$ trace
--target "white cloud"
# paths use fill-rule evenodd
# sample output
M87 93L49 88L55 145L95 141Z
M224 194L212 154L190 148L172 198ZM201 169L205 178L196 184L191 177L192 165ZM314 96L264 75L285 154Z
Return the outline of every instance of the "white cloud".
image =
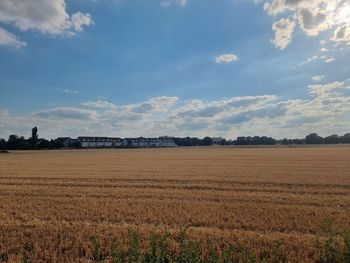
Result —
M166 7L170 6L174 3L175 3L180 6L186 6L188 2L188 0L161 0L161 3L160 1L161 6Z
M160 4L162 5L160 6L166 7L170 6L172 4L172 0L162 0Z
M238 59L237 55L233 54L234 53L230 53L228 54L223 54L219 56L218 55L215 59L216 63L230 63L234 61L237 61Z
M130 108L133 112L145 113L150 112L158 112L167 110L168 108L172 106L178 101L178 97L174 97L160 96L161 97L156 97L149 100L145 102L144 103L131 105Z
M93 120L97 118L97 114L95 111L76 108L68 107L59 107L61 108L56 108L44 110L33 114L33 116L50 119L50 118L61 119L68 119L89 120Z
M156 97L148 100L144 102L137 104L129 104L125 106L118 106L112 103L105 100L89 101L82 103L82 105L87 107L100 109L104 109L117 110L121 112L125 112L130 113L130 112L143 113L160 112L165 110L174 105L178 101L178 97L159 96L161 97Z
M325 76L323 75L314 75L316 76L312 76L311 79L312 81L319 82L324 79Z
M65 89L52 88L52 90L58 93L63 93L69 95L77 95L81 93L78 90L70 89L65 88Z
M317 56L311 56L313 57L309 57L307 60L308 63L318 59L320 58Z
M93 108L109 108L114 109L118 107L112 103L109 102L104 100L98 100L96 101L88 101L81 104L84 106L85 106Z
M324 60L326 63L330 63L336 60L334 59L336 58L330 57L329 57Z
M286 19L290 20L290 23L294 22L307 36L317 36L321 32L328 30L334 31L334 34L331 40L341 42L350 43L350 2L345 0L264 0L264 9L270 16L283 16L279 21ZM285 34L287 39L291 40L293 30L289 29ZM274 43L276 47L283 49L291 42L285 41L283 45L277 45ZM275 24L279 22L275 22L272 29L277 32ZM327 40L322 40L320 44L325 44Z
M74 14L71 16L72 27L73 25L74 30L78 32L83 30L83 27L81 26L88 26L93 23L92 20L91 15L89 14L84 14L80 12L78 12Z
M293 20L289 19L290 18L286 19L283 18L276 22L272 25L272 29L275 33L275 36L272 42L275 46L281 49L285 49L288 46L292 39L292 34L294 30L295 26L295 22Z
M337 27L332 38L333 41L340 42L345 42L350 45L350 25L346 25L348 26L341 26Z
M44 34L57 35L64 35L69 36L73 35L77 32L83 30L83 26L91 25L93 22L90 14L86 14L78 12L71 15L67 13L66 3L65 0L25 0L27 1L19 0L2 0L0 3L0 22L6 24L12 25L21 30L22 31L35 30ZM17 46L22 44L25 42L15 42Z
M311 57L310 57L305 60L307 61L302 62L301 65L305 65L304 64L316 61L320 61L319 60L326 62L324 63L330 63L336 60L334 59L336 58L329 56L325 55L319 56L320 55L316 55Z
M330 92L343 86L345 82L341 82L337 81L335 82L324 84L319 84L309 85L309 92L311 95L320 96L325 96L329 94Z
M73 94L79 94L79 91L75 90L68 89L64 89L63 91L64 93Z
M177 0L177 3L182 6L185 6L187 4L188 0Z
M0 27L0 45L11 46L11 47L20 48L25 47L27 44L25 42L21 41L13 34Z
M240 135L267 135L277 137L301 137L312 131L317 131L322 134L341 133L347 132L350 124L350 100L348 83L337 81L332 83L308 85L308 91L311 96L307 99L285 99L272 95L234 97L208 101L197 99L187 101L174 97L160 96L137 103L120 105L116 105L105 100L98 100L94 102L86 102L75 107L63 107L53 108L22 116L16 116L5 110L0 110L0 137L6 137L10 134L17 133L21 135L29 135L31 127L35 125L39 127L40 135L44 137L89 135L114 136L157 136L166 134L180 136L224 136L230 138Z

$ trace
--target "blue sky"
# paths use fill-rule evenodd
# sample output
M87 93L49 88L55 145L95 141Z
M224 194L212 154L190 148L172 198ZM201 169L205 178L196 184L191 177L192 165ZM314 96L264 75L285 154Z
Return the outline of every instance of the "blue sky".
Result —
M267 135L279 138L288 137L302 137L309 132L317 132L322 135L350 133L350 3L345 0L216 0L74 0L5 0L0 3L0 138L13 133L28 136L31 127L37 124L41 135L47 137L89 135L130 136L157 136L161 135L190 136L223 136L230 138L242 135Z

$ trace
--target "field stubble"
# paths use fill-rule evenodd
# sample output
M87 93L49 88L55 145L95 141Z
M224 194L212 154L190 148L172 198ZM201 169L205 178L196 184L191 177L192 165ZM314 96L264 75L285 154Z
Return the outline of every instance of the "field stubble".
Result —
M27 254L35 261L67 262L88 260L92 252L90 236L96 233L104 243L116 238L125 243L128 229L136 229L145 240L155 228L177 232L181 226L189 226L188 235L193 238L214 240L218 246L237 241L254 250L258 250L262 247L272 248L276 240L282 241L281 252L293 262L312 262L315 258L315 236L320 233L325 220L332 219L335 230L350 229L350 147L320 147L316 148L263 148L259 149L229 148L187 148L165 149L41 151L12 152L0 157L0 258L15 261L20 255Z

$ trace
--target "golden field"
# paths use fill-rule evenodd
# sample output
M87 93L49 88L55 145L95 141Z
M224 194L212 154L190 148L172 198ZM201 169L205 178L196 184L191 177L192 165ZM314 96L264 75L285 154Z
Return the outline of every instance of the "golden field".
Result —
M135 229L146 238L155 228L177 232L180 227L189 226L188 235L194 238L215 240L218 245L238 241L252 249L270 248L277 239L282 242L281 249L291 262L315 262L315 240L327 219L332 220L335 230L350 229L350 147L334 147L268 148L219 148L119 149L40 151L17 151L0 155L0 261L22 261L25 254L35 262L87 262L91 254L90 235L97 234L104 243L117 237L122 243L130 228Z

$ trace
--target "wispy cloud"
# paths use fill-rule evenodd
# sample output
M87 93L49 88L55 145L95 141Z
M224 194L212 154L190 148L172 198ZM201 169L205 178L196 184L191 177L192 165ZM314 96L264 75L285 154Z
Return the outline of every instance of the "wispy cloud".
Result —
M67 107L59 107L61 108L56 108L44 110L33 114L32 116L41 118L50 119L60 119L58 120L67 119L90 120L93 120L97 118L97 113L95 112L96 111L77 108Z
M85 106L95 108L109 108L114 109L118 107L112 103L109 102L105 100L98 100L96 101L91 101L83 102L82 105Z
M269 135L279 138L285 136L303 136L308 132L316 130L322 133L346 132L350 124L350 98L347 94L349 89L348 82L335 81L330 83L309 85L306 90L311 97L307 99L284 99L275 95L245 96L226 98L208 101L198 99L184 100L174 97L160 96L139 103L118 105L105 100L90 101L74 107L60 107L48 109L22 116L12 115L8 110L0 110L1 136L5 136L16 131L27 132L32 125L38 125L45 136L52 137L63 135L77 136L82 134L123 136L155 136L165 134L183 136L187 135L192 136L218 135L229 137L240 135ZM317 79L321 79L320 74Z
M232 53L227 53L229 54L223 54L216 57L215 58L216 63L230 63L238 60L238 56Z
M53 88L52 90L56 92L61 93L72 95L77 95L81 93L77 90L71 89L61 89Z
M314 75L316 76L312 76L311 79L311 80L315 82L319 82L325 78L325 76L323 75Z
M0 27L0 45L10 46L16 48L21 48L27 46L26 42L22 41L19 40L18 37L4 29Z
M166 7L170 6L174 3L175 3L180 6L186 6L188 2L188 0L161 0L160 2L161 6Z

